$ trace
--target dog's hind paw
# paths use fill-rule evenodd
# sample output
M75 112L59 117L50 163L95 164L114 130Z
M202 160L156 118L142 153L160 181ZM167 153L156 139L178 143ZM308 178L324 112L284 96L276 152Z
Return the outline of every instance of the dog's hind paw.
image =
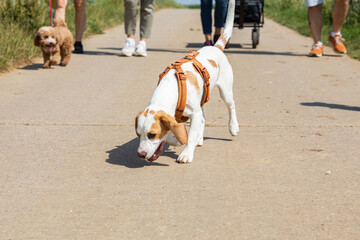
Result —
M199 137L198 137L196 142L196 146L202 146L203 144L203 140L204 142L203 136Z
M231 135L233 136L237 136L239 131L239 127L238 124L229 124L229 130Z

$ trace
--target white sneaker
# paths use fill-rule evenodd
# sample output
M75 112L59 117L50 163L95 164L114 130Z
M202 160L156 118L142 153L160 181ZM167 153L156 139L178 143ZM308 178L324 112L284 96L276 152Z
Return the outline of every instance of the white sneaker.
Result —
M122 49L122 54L129 57L132 56L132 55L135 51L135 40L131 38L127 38L124 44L124 47Z
M139 45L138 43L136 50L136 55L139 56L145 57L147 56L147 52L146 43L145 41L139 41Z

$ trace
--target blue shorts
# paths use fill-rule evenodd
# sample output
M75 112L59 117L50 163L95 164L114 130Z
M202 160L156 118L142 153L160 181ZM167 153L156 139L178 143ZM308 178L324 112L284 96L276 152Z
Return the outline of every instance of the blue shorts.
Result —
M308 7L313 7L323 3L323 0L305 0L305 6Z

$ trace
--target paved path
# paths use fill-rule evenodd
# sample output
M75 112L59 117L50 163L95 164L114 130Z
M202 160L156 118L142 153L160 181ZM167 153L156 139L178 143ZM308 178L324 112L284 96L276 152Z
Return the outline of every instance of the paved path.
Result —
M170 63L183 57L189 50L200 48L203 41L198 10L164 10L157 12L147 58L132 58L118 57L124 40L123 25L85 41L86 55L73 55L70 65L64 68L57 66L50 70L41 70L41 61L0 77L0 239L257 239L360 239L360 62L336 55L327 47L323 58L307 58L311 40L268 20L261 31L260 44L256 50L252 49L249 30L234 30L230 48L226 53L234 69L235 79L234 91L240 128L239 137L231 137L227 129L227 112L215 89L205 107L207 122L204 146L196 150L193 163L185 165L174 163L182 148L169 147L156 162L149 164L136 157L137 140L134 130L134 116L147 105L157 82L158 75Z

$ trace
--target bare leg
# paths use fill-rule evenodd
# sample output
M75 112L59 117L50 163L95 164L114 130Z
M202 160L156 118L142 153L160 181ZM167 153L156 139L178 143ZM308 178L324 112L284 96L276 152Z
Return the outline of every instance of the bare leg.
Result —
M74 0L74 4L76 12L75 15L75 41L80 42L81 42L85 28L86 24L86 10L85 12L86 1L84 0Z
M308 21L310 30L314 41L321 41L321 37L322 21L322 4L320 4L318 5L313 7L309 7L308 10Z
M215 28L215 33L214 34L216 35L220 35L221 33L221 28Z
M335 32L340 32L343 24L345 20L348 13L349 7L349 0L336 0L334 6L332 13L332 18L333 22L332 31Z
M68 0L58 0L56 1L55 14L55 18L59 18L65 21L65 17L66 9L68 2Z
M211 41L211 34L206 34L204 35L205 37L205 41Z

